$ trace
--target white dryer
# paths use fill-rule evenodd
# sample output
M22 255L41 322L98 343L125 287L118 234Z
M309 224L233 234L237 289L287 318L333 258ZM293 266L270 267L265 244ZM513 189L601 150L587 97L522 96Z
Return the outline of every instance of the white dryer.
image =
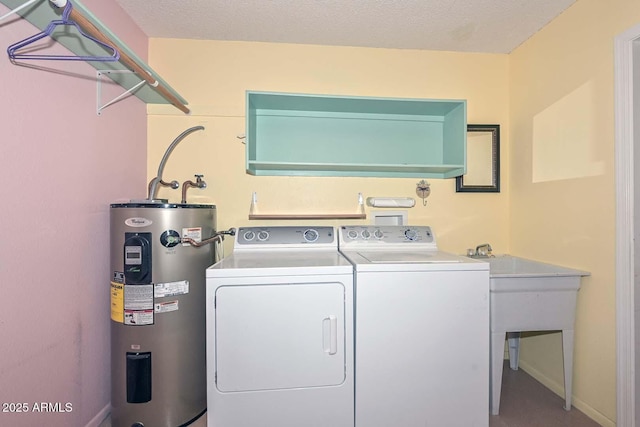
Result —
M339 228L340 250L353 264L355 269L355 427L487 427L489 423L489 264L439 251L430 228L423 226L344 226Z
M353 337L353 267L338 251L335 227L292 227L244 227L237 231L233 254L207 269L207 379L208 427L354 427Z

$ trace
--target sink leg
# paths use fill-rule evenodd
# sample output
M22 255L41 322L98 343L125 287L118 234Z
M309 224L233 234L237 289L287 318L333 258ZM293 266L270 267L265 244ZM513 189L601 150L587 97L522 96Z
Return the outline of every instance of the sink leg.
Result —
M519 364L519 354L520 338L521 332L508 332L507 334L509 355L510 365L510 369L514 370L518 370Z
M564 409L568 411L571 409L572 393L572 382L573 362L574 330L562 330L563 350L564 377L565 397L565 405Z
M504 345L506 334L506 332L492 332L490 336L490 356L491 360L490 371L490 407L492 415L498 415L499 413L502 377L504 353Z

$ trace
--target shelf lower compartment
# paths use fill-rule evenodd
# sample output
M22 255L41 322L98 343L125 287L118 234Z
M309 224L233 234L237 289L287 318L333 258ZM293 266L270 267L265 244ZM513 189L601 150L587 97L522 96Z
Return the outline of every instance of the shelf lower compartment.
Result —
M372 176L387 177L391 176L400 177L448 178L462 175L465 171L463 164L439 165L423 165L411 164L407 165L393 164L366 164L344 163L317 163L250 161L248 172L254 175L284 175L307 176Z

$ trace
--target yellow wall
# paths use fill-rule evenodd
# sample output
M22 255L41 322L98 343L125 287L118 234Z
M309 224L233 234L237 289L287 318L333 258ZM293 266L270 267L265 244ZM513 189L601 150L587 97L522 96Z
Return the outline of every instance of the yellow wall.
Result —
M365 197L378 196L415 197L417 178L256 177L245 173L245 147L236 136L245 133L245 90L388 97L467 99L469 123L500 123L508 136L508 56L492 55L281 44L153 39L150 46L151 65L188 100L193 113L188 117L169 106L149 106L149 144L148 169L150 178L155 174L164 151L176 135L188 127L203 124L206 131L191 134L174 151L165 169L164 178L182 181L202 172L209 187L204 191L190 190L190 201L213 202L218 206L218 228L265 224L247 219L252 192L257 192L260 211L264 213L356 213L358 192ZM507 184L499 194L455 193L455 179L428 179L432 190L426 207L419 201L408 213L410 223L432 225L441 248L463 254L466 248L488 241L496 251L507 252L508 233ZM158 195L179 201L179 192L162 189ZM362 222L337 220L326 222L334 225ZM503 152L508 153L508 137L503 138ZM272 225L291 223L271 221Z
M510 55L510 131L511 151L508 160L511 172L509 205L510 209L509 246L514 254L591 271L592 277L584 279L579 293L575 343L574 392L575 405L604 425L613 425L616 413L615 292L615 229L613 40L615 36L640 21L640 2L628 0L580 0ZM521 366L556 391L562 391L561 339L558 334L527 337L522 344Z

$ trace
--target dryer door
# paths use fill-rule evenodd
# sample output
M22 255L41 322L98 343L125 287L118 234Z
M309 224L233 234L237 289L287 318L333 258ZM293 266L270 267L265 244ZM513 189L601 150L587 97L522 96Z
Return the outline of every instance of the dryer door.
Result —
M345 380L345 332L344 313L345 289L342 283L287 284L232 286L222 286L217 289L215 307L216 325L215 350L216 354L217 388L222 392L254 391L339 385Z

